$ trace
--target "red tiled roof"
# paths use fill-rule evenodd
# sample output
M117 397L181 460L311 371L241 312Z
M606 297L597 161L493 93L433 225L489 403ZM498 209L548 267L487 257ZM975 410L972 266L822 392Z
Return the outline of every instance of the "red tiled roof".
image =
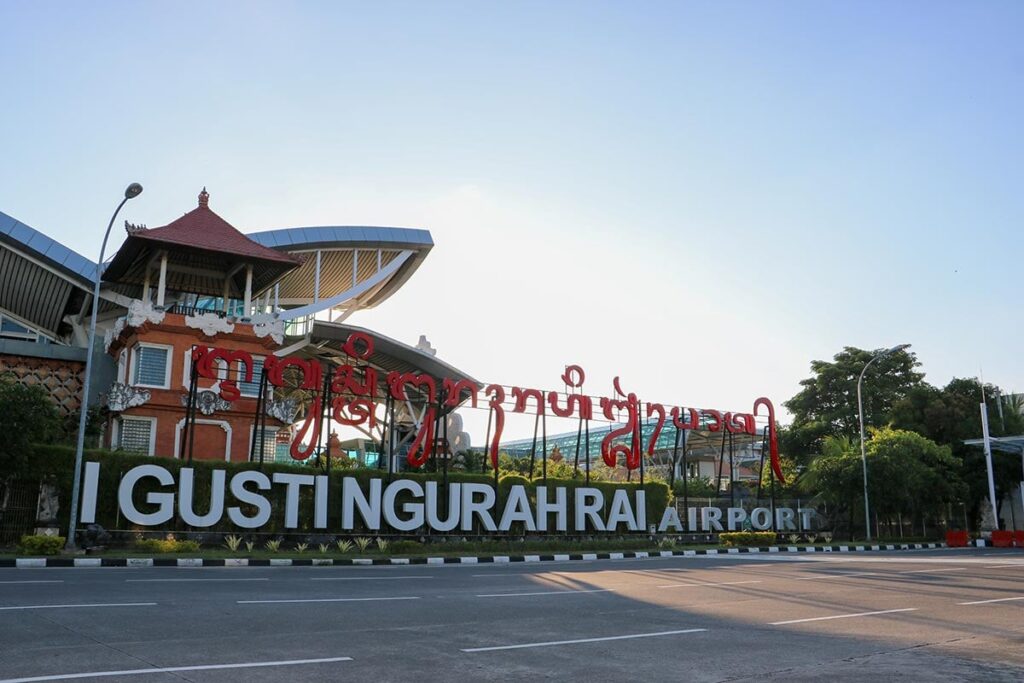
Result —
M239 231L210 209L207 203L208 197L204 187L198 207L165 226L132 233L132 237L145 240L185 246L242 257L295 265L299 264L300 260L290 255L273 250L254 241Z

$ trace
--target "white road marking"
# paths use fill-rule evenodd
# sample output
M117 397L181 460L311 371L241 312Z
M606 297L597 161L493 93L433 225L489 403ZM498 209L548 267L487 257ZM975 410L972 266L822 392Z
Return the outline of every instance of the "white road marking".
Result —
M988 565L981 567L986 569L997 568L1005 568L1024 567L1024 565L1020 564L998 564L996 565Z
M769 625L781 625L830 620L848 618L879 615L902 612L914 611L918 608L902 608L898 609L858 613L834 615L828 616L771 622Z
M0 610L20 610L43 609L68 608L85 608L96 607L101 608L114 607L154 606L158 604L154 602L141 602L137 603L104 603L82 604L63 604L41 605L11 606L0 607Z
M64 583L64 580L14 580L12 581L0 581L0 584L39 584L60 583Z
M797 578L794 580L814 580L831 579L860 576L875 576L881 574L878 572L848 572L848 573L829 575L819 575Z
M474 596L480 598L507 597L535 596L550 595L582 594L589 593L612 592L616 589L587 589L583 590L565 590L536 592L514 593L480 594Z
M955 571L963 571L969 569L966 567L954 567L950 568L940 568L917 570L902 571L897 573L903 574L924 573L946 572Z
M1024 596L1020 596L1018 597L1013 597L994 599L966 602L956 603L959 605L972 605L994 603L1011 601L1024 600Z
M531 643L512 645L462 649L462 652L469 653L506 650L586 643L654 637L704 632L708 629L698 628L690 629L647 633L602 637Z
M752 580L748 581L727 582L713 583L678 583L656 586L659 588L690 587L710 587L761 583L761 580Z
M154 579L126 579L125 582L235 582L240 581L244 582L261 581L269 581L269 578L156 578Z
M264 662L250 662L227 664L197 665L187 666L137 669L127 670L101 671L28 677L0 680L0 683L30 683L100 677L125 676L189 671L233 669L284 666L352 661L352 657L333 657L329 658L272 661Z
M368 581L391 580L411 580L432 579L436 577L427 575L407 576L401 576L371 577L370 576L356 577L314 577L309 580L316 581Z
M399 597L379 597L357 598L334 598L312 599L282 599L260 600L238 600L236 604L270 604L293 603L316 603L349 602L382 601L411 600L417 600L421 598L417 596L403 596Z

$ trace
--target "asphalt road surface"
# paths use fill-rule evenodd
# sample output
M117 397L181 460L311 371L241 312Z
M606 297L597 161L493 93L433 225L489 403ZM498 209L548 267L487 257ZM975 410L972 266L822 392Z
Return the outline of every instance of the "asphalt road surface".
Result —
M0 683L15 681L432 681L535 679L603 681L891 680L950 681L1024 681L1024 551L985 549L956 550L785 556L753 555L530 564L355 567L0 569Z

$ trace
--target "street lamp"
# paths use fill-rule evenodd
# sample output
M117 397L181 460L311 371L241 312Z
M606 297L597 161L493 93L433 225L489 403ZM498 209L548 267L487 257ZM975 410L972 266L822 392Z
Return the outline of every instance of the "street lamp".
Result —
M87 354L85 363L83 389L76 446L73 486L71 503L70 520L65 550L70 551L77 550L75 531L78 521L78 509L83 455L91 374L91 364L95 343L96 324L100 294L100 284L106 246L112 226L120 210L126 202L142 193L143 187L138 183L132 183L126 188L123 198L113 213L105 233L101 246L91 306L91 318L88 339Z
M858 379L857 388L858 410L860 433L860 443L862 458L866 531L866 540L871 541L867 469L863 409L861 392L863 379L868 367L877 360L889 355L909 348L911 344L901 344L876 353L863 368Z

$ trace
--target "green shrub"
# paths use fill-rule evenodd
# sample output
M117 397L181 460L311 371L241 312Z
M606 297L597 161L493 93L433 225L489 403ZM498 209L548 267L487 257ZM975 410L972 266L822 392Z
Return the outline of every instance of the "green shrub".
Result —
M55 555L59 553L65 544L65 537L56 536L34 535L23 535L18 545L18 549L20 553L28 555Z
M147 539L141 538L136 540L134 544L134 549L141 552L166 553L185 553L198 552L200 548L198 541L176 539L173 534L169 534L163 539Z
M743 531L741 532L730 532L720 533L718 537L721 543L728 547L763 546L769 546L776 542L776 533L768 531L755 532L753 531Z
M399 540L393 542L391 545L392 554L415 554L422 553L426 547L423 544L417 541L407 540Z

